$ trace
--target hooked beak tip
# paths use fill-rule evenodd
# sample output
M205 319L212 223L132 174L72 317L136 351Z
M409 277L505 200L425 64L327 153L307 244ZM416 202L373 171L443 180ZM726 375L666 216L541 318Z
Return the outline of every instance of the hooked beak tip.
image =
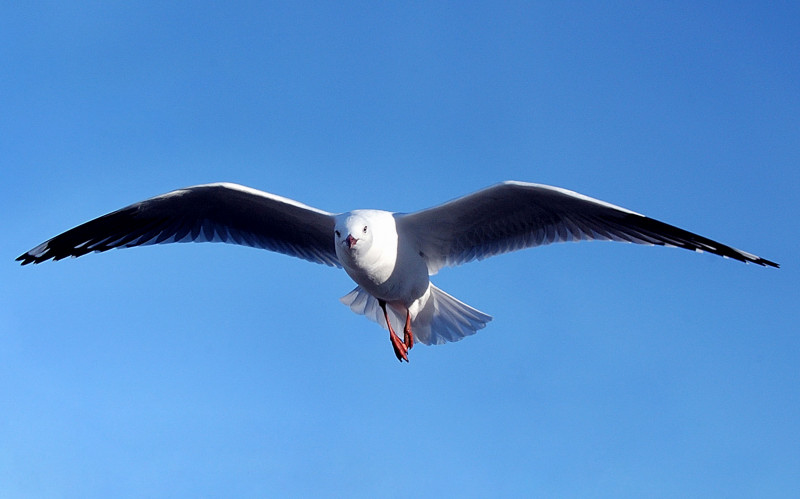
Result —
M351 235L349 234L346 239L346 244L347 242L348 247L352 249L355 245L358 240Z

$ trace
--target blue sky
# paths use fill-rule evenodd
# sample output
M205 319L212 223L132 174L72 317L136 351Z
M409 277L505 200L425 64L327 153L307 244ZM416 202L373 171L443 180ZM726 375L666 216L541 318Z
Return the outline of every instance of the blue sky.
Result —
M800 129L800 9L792 2L678 3L391 3L9 2L0 7L0 133L3 236L0 247L0 497L214 497L323 496L358 497L529 496L564 497L796 497L800 489L800 349L797 260ZM507 179L553 184L609 201L779 262L779 271L680 250L607 243L561 244L515 253L443 271L433 280L441 288L495 318L484 331L457 344L413 348L410 365L398 364L383 330L337 302L354 286L344 272L269 252L221 244L170 245L126 250L22 268L12 259L51 236L124 205L183 186L215 181L235 181L334 212L366 207L413 212Z

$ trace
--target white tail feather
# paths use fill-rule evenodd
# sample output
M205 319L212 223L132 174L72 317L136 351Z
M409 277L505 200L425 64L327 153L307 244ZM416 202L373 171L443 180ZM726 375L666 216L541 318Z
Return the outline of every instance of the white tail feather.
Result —
M427 345L432 345L458 341L464 337L474 334L488 323L492 317L462 302L431 284L422 307L412 318L412 328L416 340ZM339 300L357 314L362 315L388 329L378 300L359 286ZM405 321L405 310L388 306L387 310L393 327L396 331L401 331Z

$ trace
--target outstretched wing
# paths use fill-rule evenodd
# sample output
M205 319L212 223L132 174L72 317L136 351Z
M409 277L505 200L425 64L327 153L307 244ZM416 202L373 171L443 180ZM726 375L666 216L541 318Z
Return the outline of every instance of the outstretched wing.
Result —
M504 182L432 208L413 213L396 215L397 231L414 240L426 260L430 274L436 273L442 266L453 266L511 251L558 242L585 240L608 240L630 242L642 244L674 246L697 251L705 251L744 262L750 262L765 266L779 267L776 263L620 207L567 190L544 185L518 182Z
M236 184L218 183L195 186L174 191L142 201L82 224L43 243L17 258L22 264L37 263L50 259L59 260L69 256L77 257L93 251L100 252L115 248L178 242L224 242L261 248L333 266L340 266L335 253L333 233L335 221L333 215L286 198Z

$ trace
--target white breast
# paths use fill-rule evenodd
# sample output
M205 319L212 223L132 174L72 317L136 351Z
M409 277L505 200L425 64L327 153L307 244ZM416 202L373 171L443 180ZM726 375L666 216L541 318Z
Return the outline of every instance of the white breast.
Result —
M345 244L337 244L336 249L339 259L349 276L365 290L377 298L390 302L401 302L407 307L426 292L429 284L427 266L417 250L397 232L394 216L391 212L375 210L359 210L338 216L336 229L342 231L341 227L350 233L359 235L365 226L368 232L351 249Z

